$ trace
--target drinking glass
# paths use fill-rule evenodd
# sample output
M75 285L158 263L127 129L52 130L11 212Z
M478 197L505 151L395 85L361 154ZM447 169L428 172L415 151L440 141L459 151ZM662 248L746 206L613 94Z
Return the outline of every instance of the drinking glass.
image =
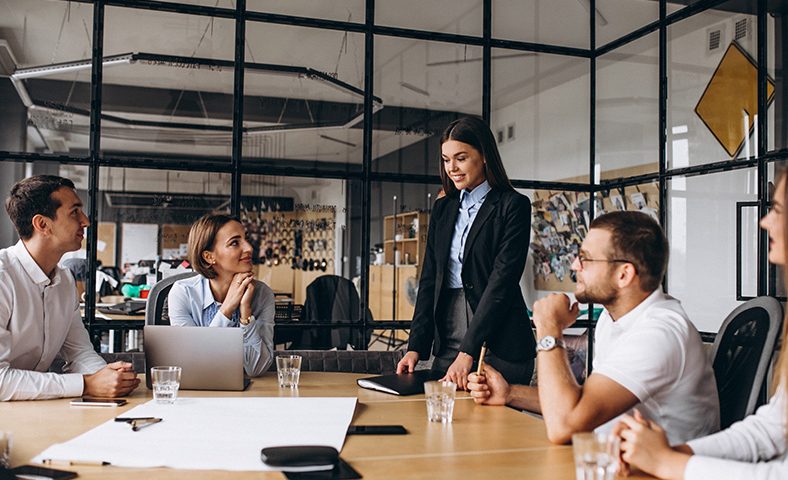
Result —
M153 396L155 401L160 404L172 404L176 403L181 378L182 368L177 366L162 366L158 367L153 367L151 370L153 389Z
M592 433L579 433L572 436L573 449L577 480L611 480L616 478L619 469L620 437L608 434L590 432Z
M448 423L452 422L455 397L457 384L449 381L429 381L424 383L425 394L427 405L427 412L428 420L432 422Z
M298 355L285 355L276 357L277 373L279 386L285 388L297 388L299 382L302 357Z

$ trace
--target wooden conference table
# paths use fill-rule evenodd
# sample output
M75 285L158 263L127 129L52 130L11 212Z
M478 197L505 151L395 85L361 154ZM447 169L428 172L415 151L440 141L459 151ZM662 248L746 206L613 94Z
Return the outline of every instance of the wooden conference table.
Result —
M274 372L255 380L246 392L219 392L181 391L179 395L196 397L247 396L358 397L353 423L362 425L401 424L410 432L404 436L347 436L341 456L366 479L389 478L439 479L480 478L575 479L571 446L552 446L546 439L544 426L541 420L505 407L476 406L465 392L458 393L452 425L427 423L424 396L398 397L358 388L354 380L369 375L303 372L297 393L277 387ZM127 406L117 408L71 407L68 399L0 403L0 429L13 432L11 466L23 465L50 445L66 441L152 398L152 394L143 384L129 397ZM140 469L82 466L63 468L79 472L79 478L96 479L152 478L159 479L193 478L218 479L285 478L280 472L185 471L162 468Z

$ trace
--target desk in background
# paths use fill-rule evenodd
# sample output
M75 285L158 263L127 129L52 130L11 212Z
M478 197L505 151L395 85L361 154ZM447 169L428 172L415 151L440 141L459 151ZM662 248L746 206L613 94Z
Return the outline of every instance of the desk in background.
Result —
M103 332L110 332L109 353L126 351L130 350L124 341L124 332L133 333L135 338L139 337L139 331L143 329L145 324L145 318L144 311L137 315L108 314L96 310L96 317L89 327L89 335L96 351L99 351ZM275 321L276 323L274 337L275 344L285 344L300 338L302 329L291 326L300 320L302 305L294 304L291 299L283 298L276 298ZM139 348L139 340L132 342L132 349ZM84 308L82 312L84 322Z
M466 393L460 393L456 402L454 423L446 425L427 422L424 396L398 397L356 388L355 380L366 375L338 373L317 373L303 372L297 395L311 397L320 396L359 397L353 423L363 425L386 424L403 424L410 433L404 436L348 436L341 454L366 479L401 478L447 479L464 478L514 478L572 480L575 476L571 446L553 446L547 441L543 421L506 407L476 406ZM142 386L132 395L127 406L118 408L70 408L68 399L0 403L0 415L4 429L14 432L11 463L16 466L27 462L50 445L68 440L150 399L153 394ZM160 468L150 469L129 469L110 467L68 467L85 479L118 479L135 478L178 479L182 478L235 479L285 478L279 473L206 471L184 471ZM291 396L291 391L277 388L274 372L253 381L246 392L215 392L181 391L180 395L186 397Z

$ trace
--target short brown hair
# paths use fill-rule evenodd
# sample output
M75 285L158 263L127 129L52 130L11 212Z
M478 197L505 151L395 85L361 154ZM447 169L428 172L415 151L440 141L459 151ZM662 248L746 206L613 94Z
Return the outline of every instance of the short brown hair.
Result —
M225 214L209 213L198 219L191 227L188 240L188 247L189 259L195 271L207 278L211 279L215 278L217 274L212 265L205 260L202 255L204 251L213 249L218 231L225 225L232 221L240 221L237 217Z
M618 211L603 215L592 221L590 228L604 229L610 232L612 237L612 257L629 261L634 265L640 279L641 287L644 291L651 292L659 287L664 277L667 267L669 256L669 246L668 241L660 225L645 213L633 211Z
M66 178L50 175L37 175L22 180L13 185L5 204L6 210L18 233L19 237L23 240L29 240L33 234L32 220L34 216L40 214L51 219L55 218L57 210L62 204L51 196L54 192L64 187L75 189L74 183Z

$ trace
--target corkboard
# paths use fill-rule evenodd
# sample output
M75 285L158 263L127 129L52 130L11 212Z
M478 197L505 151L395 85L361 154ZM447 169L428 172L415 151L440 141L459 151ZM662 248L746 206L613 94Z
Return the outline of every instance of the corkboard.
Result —
M531 255L534 262L534 286L538 290L572 292L575 288L575 283L572 279L570 266L586 234L591 220L588 216L590 209L590 198L587 192L550 191L536 190L532 195L533 217L532 222ZM657 218L659 210L659 191L656 182L595 193L596 213L624 210L638 210ZM608 172L617 177L629 177L642 174L644 170L650 169L651 165L640 166ZM569 179L561 181L573 181Z

